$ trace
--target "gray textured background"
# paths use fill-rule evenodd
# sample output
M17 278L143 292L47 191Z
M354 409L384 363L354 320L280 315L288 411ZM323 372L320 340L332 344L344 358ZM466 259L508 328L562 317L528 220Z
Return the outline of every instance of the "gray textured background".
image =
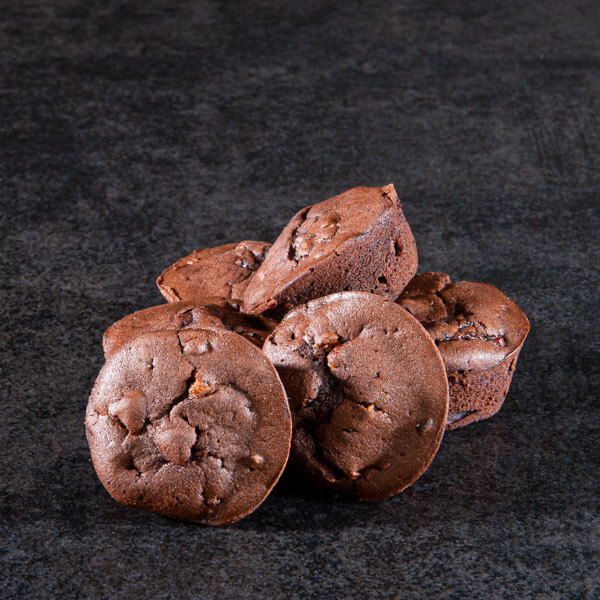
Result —
M0 165L1 231L0 598L66 598L599 598L600 559L599 262L600 234L600 6L598 2L365 1L248 2L90 1L0 2ZM118 505L104 492L91 466L82 423L87 397L103 361L100 342L104 328L129 312L162 301L153 283L161 269L195 248L248 238L272 240L297 209L356 185L379 185L394 181L417 240L421 267L495 284L518 303L533 323L504 409L493 419L447 435L430 469L410 490L386 502L364 505L313 493L288 477L256 513L234 525L216 529L177 522Z

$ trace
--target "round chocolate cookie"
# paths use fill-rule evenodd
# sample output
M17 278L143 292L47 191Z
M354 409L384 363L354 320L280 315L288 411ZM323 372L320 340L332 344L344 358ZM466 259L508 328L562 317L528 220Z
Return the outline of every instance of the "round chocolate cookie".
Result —
M276 371L260 350L235 333L205 329L153 332L139 336L109 356L97 379L89 400L86 416L86 430L94 467L105 488L119 502L177 518L214 525L233 522L252 512L263 501L277 481L287 461L290 446L291 422L285 392Z
M157 287L168 302L183 300L195 300L206 297L219 297L237 300L241 300L249 280L262 262L270 246L267 242L243 241L237 244L229 244L212 248L196 250L191 254L180 259L174 264L166 269L157 279Z
M442 360L434 344L418 321L395 304L375 295L357 292L343 292L314 300L291 311L266 340L263 351L276 367L287 391L293 420L291 460L317 485L347 491L364 500L379 500L395 494L413 483L427 468L439 447L445 427L448 407L448 386Z
M357 187L317 204L304 208L295 215L276 240L245 290L243 310L251 314L257 314L280 305L291 308L312 299L332 293L347 290L367 291L395 300L417 269L417 253L414 238L402 211L394 186L390 184L381 188Z
M103 345L105 356L113 353L125 343L138 336L153 331L209 328L224 329L236 332L261 348L267 335L273 330L278 322L262 315L252 316L241 313L237 302L220 298L203 298L197 301L181 301L150 307L133 313L121 319L108 328L104 334Z
M452 284L449 276L443 273L427 272L414 277L396 302L420 320L434 340L444 360L450 386L450 404L447 428L452 429L492 416L500 409L507 394L520 351L529 330L529 323L526 317L511 300L496 288L488 284L465 281Z

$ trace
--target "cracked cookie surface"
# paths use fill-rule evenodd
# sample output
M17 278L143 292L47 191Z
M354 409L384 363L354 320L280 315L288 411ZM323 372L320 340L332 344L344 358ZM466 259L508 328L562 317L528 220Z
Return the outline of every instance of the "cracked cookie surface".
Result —
M291 308L314 298L345 290L367 291L394 300L415 273L417 266L417 253L414 238L405 218L393 185L381 187L357 187L317 204L304 208L295 215L276 240L244 291L244 311L254 314L282 305Z
M391 496L414 482L425 470L435 455L443 434L448 409L448 386L442 360L434 344L417 320L393 303L375 295L358 292L342 292L314 300L291 311L266 340L263 351L276 367L286 388L293 418L292 460L317 485L348 491L363 500L377 500Z
M103 337L103 345L105 356L112 354L125 343L138 336L152 331L208 328L225 329L239 334L261 348L266 337L277 325L277 321L261 315L251 316L240 312L238 304L234 301L221 298L206 297L197 301L181 301L164 304L140 310L124 317L107 329Z
M110 355L99 375L89 400L86 416L86 431L95 469L105 488L119 502L177 518L214 525L233 522L252 512L266 497L279 478L289 456L291 423L285 392L277 373L261 351L235 333L206 329L151 332L135 338Z
M200 249L180 259L171 266L164 270L157 280L158 289L168 302L183 300L193 300L206 297L220 297L228 299L241 300L250 278L262 263L271 244L265 242L245 240L237 244L228 244L212 248Z
M443 358L450 383L450 407L447 428L452 429L493 415L499 410L507 393L519 353L529 330L529 322L521 310L498 289L489 284L467 281L452 283L448 274L437 272L425 272L414 277L396 302L420 321L434 340Z

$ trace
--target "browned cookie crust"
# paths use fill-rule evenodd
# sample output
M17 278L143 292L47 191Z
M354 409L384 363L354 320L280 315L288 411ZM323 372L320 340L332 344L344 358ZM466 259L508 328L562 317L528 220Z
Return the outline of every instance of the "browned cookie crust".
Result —
M515 304L496 288L488 284L464 281L451 284L449 276L443 273L427 272L414 277L397 301L404 308L421 321L438 346L446 367L450 388L450 405L447 428L452 429L492 416L500 409L507 394L520 351L529 330L529 322Z
M295 215L279 236L267 254L264 261L250 281L244 294L244 311L255 315L282 304L290 308L312 299L334 292L352 290L372 292L394 300L417 270L417 253L414 238L400 206L394 187L390 184L381 188L357 187L317 204L304 208Z
M151 307L135 312L119 320L106 330L103 339L103 345L105 356L112 354L125 343L138 336L153 331L195 329L206 328L225 329L236 332L261 348L267 335L273 330L278 322L262 315L252 316L241 313L236 302L220 298L207 298L196 301L181 301Z
M270 246L267 242L243 241L238 244L229 244L213 248L195 250L193 253L180 259L173 265L167 268L157 279L157 287L168 302L183 300L195 300L207 297L219 297L237 300L241 300L249 280L262 262Z
M343 292L314 300L291 311L267 339L263 351L273 362L287 390L294 425L291 456L298 467L317 485L347 491L364 500L378 500L391 496L413 483L426 469L435 455L445 428L448 405L448 386L442 360L434 344L419 322L395 304L375 295L357 292Z
M288 459L291 434L291 420L285 392L272 365L256 347L235 333L213 330L187 330L154 332L137 337L109 356L96 382L89 400L86 416L87 437L96 471L105 488L119 502L177 518L214 525L233 522L252 512L266 497L278 479Z

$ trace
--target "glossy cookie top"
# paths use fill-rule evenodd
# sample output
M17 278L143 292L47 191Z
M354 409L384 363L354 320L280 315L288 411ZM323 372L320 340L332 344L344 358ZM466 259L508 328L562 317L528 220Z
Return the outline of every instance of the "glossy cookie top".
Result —
M267 339L263 350L279 372L288 394L294 427L291 454L296 464L317 484L347 491L364 500L379 500L395 494L414 482L425 470L435 455L444 431L448 407L448 385L442 360L434 344L419 322L395 304L375 295L358 292L343 292L314 300L291 311Z
M140 310L124 317L107 329L103 338L103 345L105 356L110 355L125 343L138 336L152 331L208 328L225 329L238 333L259 347L263 345L265 338L277 326L277 321L263 316L252 316L241 313L236 302L217 297L213 298L208 297L193 301L180 301L155 306Z
M279 235L247 287L244 296L244 310L251 313L259 313L283 304L290 308L314 298L342 290L367 291L395 299L417 270L417 257L414 239L404 216L393 185L381 187L358 187L299 211Z
M290 415L285 393L275 370L259 349L235 333L205 329L197 330L153 332L137 337L109 356L99 375L89 400L86 416L87 436L97 474L108 492L119 502L178 518L210 524L230 523L250 513L262 502L278 479L288 459L291 431Z
M414 277L396 302L418 319L435 341L449 371L462 370L484 370L499 363L521 346L529 330L529 322L521 310L498 289L489 284L465 281L452 284L449 276L443 273L427 272Z
M200 249L180 259L176 263L164 270L157 280L157 287L168 302L183 300L195 300L206 297L219 297L237 300L241 300L249 280L262 262L270 246L267 242L243 241L237 244L228 244L212 248Z

